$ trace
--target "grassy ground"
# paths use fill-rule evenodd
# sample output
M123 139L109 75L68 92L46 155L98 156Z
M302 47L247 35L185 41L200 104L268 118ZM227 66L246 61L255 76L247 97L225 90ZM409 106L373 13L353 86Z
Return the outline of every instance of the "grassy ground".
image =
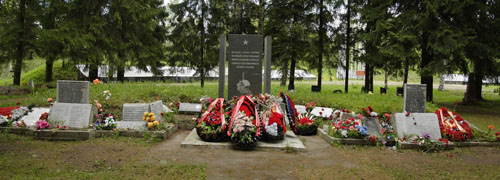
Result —
M146 142L142 139L124 138L108 138L71 142L61 142L34 140L32 138L0 133L0 179L386 179L500 179L498 172L500 165L500 149L496 147L459 148L452 150L433 153L425 153L414 150L402 150L392 151L379 147L345 146L339 145L331 146L317 136L302 137L308 152L302 153L268 152L264 151L243 151L223 149L211 149L181 148L180 144L189 132L180 130L164 142Z
M198 83L179 83L135 82L133 83L119 83L113 84L109 83L100 85L91 85L91 100L99 100L106 111L110 111L120 117L122 104L127 103L152 102L159 98L165 102L177 101L184 102L192 102L197 103L202 96L217 97L218 85L215 81L207 83L205 88L200 88ZM312 93L310 89L313 82L298 82L296 86L296 92L289 94L296 104L304 104L308 102L316 102L318 106L327 107L331 107L336 109L345 108L359 112L361 108L370 105L379 113L387 112L391 113L398 112L402 112L403 104L403 97L395 95L396 86L390 86L387 95L381 95L377 92L373 94L367 94L361 93L361 85L351 84L349 94L341 93L333 94L332 90L343 90L343 86L335 83L324 85L321 93ZM486 129L490 124L500 128L500 112L496 111L500 108L500 96L492 92L492 88L498 88L498 86L485 87L483 94L486 101L482 102L477 105L458 105L456 109L463 117L472 122L482 129ZM0 96L0 106L12 106L19 102L23 105L28 105L33 103L37 106L48 106L46 99L49 97L56 98L56 89L40 88L30 94L19 96ZM427 103L427 112L433 112L438 108L442 106L454 109L457 102L461 102L464 90L450 90L440 91L434 90L434 103ZM276 95L281 91L287 92L286 87L279 86L278 82L273 82L272 87L272 94ZM108 100L104 100L102 92L109 89L113 96ZM374 88L379 90L379 85Z

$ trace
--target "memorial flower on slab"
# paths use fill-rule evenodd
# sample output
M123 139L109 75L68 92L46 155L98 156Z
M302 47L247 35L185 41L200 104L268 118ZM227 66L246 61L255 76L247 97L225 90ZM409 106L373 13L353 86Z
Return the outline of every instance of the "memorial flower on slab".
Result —
M263 140L269 141L273 142L279 140L283 140L286 132L286 124L284 116L284 112L279 105L280 99L274 96L267 94L260 94L255 99L259 105L260 115L263 128L264 126L263 136Z
M231 139L235 143L240 146L254 146L261 135L261 124L257 108L254 102L250 96L241 96L236 103L234 107L232 112L231 117L229 124L229 128L227 134Z
M314 102L311 102L306 104L306 113L298 114L297 118L295 123L296 125L294 129L294 133L298 135L315 135L318 127L318 123L317 118L316 116L312 114L312 110L314 109L316 105Z
M424 134L420 136L419 135L409 136L411 137L406 137L401 141L408 142L418 145L420 150L424 151L425 152L435 151L439 150L439 145L438 143L431 140L431 136L427 133L424 133ZM446 141L440 140L443 141L444 143L448 143Z
M176 102L171 102L168 104L168 108L174 112L178 112L178 111L180 104L178 101L174 101Z
M331 126L330 126L328 134L333 137L340 138L351 138L362 139L368 136L367 129L367 127L363 125L362 121L360 119L356 119L351 117L345 120L339 120L332 122Z
M0 110L0 115L2 115L8 118L9 119L11 119L11 114L12 110L19 108L19 106L11 106L7 107L1 107Z
M115 130L113 129L117 128L117 123L112 113L102 113L96 115L96 121L94 124L94 128L98 130Z
M371 106L367 106L366 108L362 108L361 114L365 117L377 117L378 115L379 114L375 112Z
M469 125L461 116L454 112L450 111L443 107L435 111L435 113L438 117L440 129L442 134L444 138L453 141L465 141L472 138L472 131L470 126Z
M399 144L398 137L393 127L390 123L390 119L392 115L388 114L389 113L384 113L383 117L380 123L381 125L381 135L380 140L383 145L386 146L392 147L393 146L398 146Z
M157 130L159 126L159 121L157 121L155 114L152 112L144 112L143 119L146 123L146 127L147 126L149 130Z
M196 127L197 133L200 138L205 141L213 142L224 141L227 139L227 125L229 114L231 108L226 104L223 98L218 98L214 100L210 98L210 99L207 98L202 100L203 105L201 117L197 119L197 123Z
M39 120L35 123L36 127L37 130L50 128L50 125L48 121L48 115L50 114L46 113L43 113L39 118Z

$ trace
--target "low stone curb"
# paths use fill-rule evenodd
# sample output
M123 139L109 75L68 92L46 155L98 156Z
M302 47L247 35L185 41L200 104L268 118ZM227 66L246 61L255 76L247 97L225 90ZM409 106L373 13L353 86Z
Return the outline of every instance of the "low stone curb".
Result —
M36 139L49 140L86 140L90 139L94 137L95 130L89 129L91 130L65 130L49 129L45 129L43 130L34 130L33 132Z
M368 145L372 146L376 145L376 142L370 142L369 140L365 139L344 138L337 138L329 136L322 128L318 128L318 134L322 139L331 144L334 143L338 143L348 145Z
M151 137L155 137L161 139L166 139L175 132L178 128L178 126L177 125L173 125L168 128L168 130L152 131L143 131L125 130L120 130L119 132L119 136L130 137L140 138L144 138L145 136L146 135Z
M18 128L4 127L0 127L0 132L7 132L12 134L25 135L33 135L33 130L28 128Z

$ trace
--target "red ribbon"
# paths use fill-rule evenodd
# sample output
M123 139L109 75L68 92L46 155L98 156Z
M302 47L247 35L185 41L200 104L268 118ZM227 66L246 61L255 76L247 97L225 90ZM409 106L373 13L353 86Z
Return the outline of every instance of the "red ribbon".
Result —
M238 113L239 110L245 99L245 98L249 100L251 103L251 105L255 106L255 104L251 98L249 97L251 96L240 96L239 100L238 100L236 105L233 111L230 121L229 127L227 135L230 136L231 136L232 126L237 113ZM256 136L259 136L260 134L260 121L258 113L257 108L253 108L255 109L255 124L257 129L256 132Z
M224 99L222 98L216 98L216 100L211 103L208 108L207 111L204 112L198 124L201 124L204 119L206 118L213 108L213 107L217 105L218 102L221 102L219 103L220 111L220 117L218 118L221 118L222 130L225 130L226 126L225 123L225 119L223 109L224 111L223 107Z

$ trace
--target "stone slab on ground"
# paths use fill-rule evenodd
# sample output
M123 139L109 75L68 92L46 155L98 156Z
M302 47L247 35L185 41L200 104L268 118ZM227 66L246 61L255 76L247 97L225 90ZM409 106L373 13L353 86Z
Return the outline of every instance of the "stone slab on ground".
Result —
M141 131L146 131L147 129L146 122L144 121L117 121L117 128L120 129L130 130Z
M316 107L310 112L314 115L318 117L328 118L332 115L333 111L333 109L332 108L322 107Z
M28 128L22 128L6 127L0 127L0 132L4 132L13 134L24 135L33 135L33 130Z
M303 114L306 113L306 107L303 105L295 105L295 107L297 111L297 113Z
M74 128L88 128L93 120L94 115L95 111L95 107L90 104L63 103L54 103L50 111L48 119L62 123L59 125L68 126Z
M149 102L150 112L153 112L158 120L164 120L162 116L161 117L161 113L165 112L165 107L162 102L161 100L157 101L154 102L150 103Z
M301 140L291 131L287 131L286 135L284 140L279 141L276 143L271 143L259 141L257 143L255 150L272 151L285 151L304 152L307 150ZM233 143L229 142L206 142L201 140L197 134L195 129L193 129L186 138L185 138L181 144L181 147L186 148L197 148L220 149L231 149L238 148Z
M201 104L197 103L199 104L193 103L181 103L180 102L178 111L181 113L201 113Z
M48 113L50 110L50 108L32 108L32 112L30 112L25 116L24 116L20 119L23 120L26 124L28 127L35 126L37 120L38 121L40 117L43 113Z
M441 132L439 126L439 122L435 113L412 113L408 116L403 113L395 113L392 120L393 126L397 133L399 138L403 138L406 135L415 135L422 136L427 133L428 133L433 141L436 141L441 138Z
M362 119L363 125L367 126L367 133L370 135L380 135L381 130L382 128L380 124L376 118L370 117L366 117Z
M125 103L124 105L123 103L122 120L123 121L143 121L143 117L145 112L150 112L150 106L149 104L139 103ZM158 115L154 114L157 116L160 116Z
M144 138L145 136L154 137L162 139L166 139L171 135L178 129L177 125L168 123L167 126L167 130L153 131L145 130L145 131L125 130L120 130L119 135L122 136L127 137Z
M90 139L94 137L94 130L90 129L91 130L59 130L49 129L45 129L43 130L35 130L34 133L36 139L51 140L86 140Z
M325 130L323 129L325 128L318 128L318 134L320 137L322 139L331 144L334 143L349 145L376 145L376 142L371 142L367 139L363 139L345 138L337 138L329 136Z

